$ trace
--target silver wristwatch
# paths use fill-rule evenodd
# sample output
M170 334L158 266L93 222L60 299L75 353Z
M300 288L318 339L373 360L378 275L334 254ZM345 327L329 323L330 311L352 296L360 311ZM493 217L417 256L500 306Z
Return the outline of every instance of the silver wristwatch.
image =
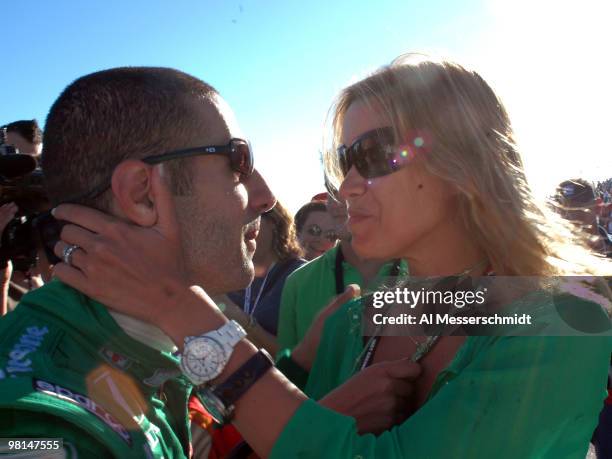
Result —
M220 328L214 331L198 336L185 337L184 348L180 361L180 366L183 373L196 385L201 385L214 379L220 374L228 362L235 346L241 340L248 334L244 330L236 321L231 320Z

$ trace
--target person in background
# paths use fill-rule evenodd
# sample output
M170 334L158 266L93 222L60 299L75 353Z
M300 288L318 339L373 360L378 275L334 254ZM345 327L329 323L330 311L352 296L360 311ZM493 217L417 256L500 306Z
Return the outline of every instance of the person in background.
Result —
M6 129L6 144L15 147L20 153L30 155L39 158L42 150L42 132L36 120L21 120L12 122L4 126Z
M334 229L334 223L327 211L325 203L317 200L305 204L299 209L295 216L295 223L298 239L304 251L304 259L310 261L320 256L335 246L337 239Z
M280 350L293 349L302 339L310 327L318 313L336 296L342 294L349 284L358 284L363 291L377 277L406 275L406 264L399 261L386 263L381 260L365 259L358 256L351 246L351 236L346 224L348 219L346 202L335 193L329 192L327 196L325 207L333 225L333 231L341 242L316 259L303 266L288 277L281 298L279 329L279 340Z
M604 239L599 231L597 213L598 208L596 195L592 186L589 182L583 179L572 179L561 182L558 186L555 199L558 205L559 212L561 216L579 227L581 232L588 237L591 248L595 251L606 255L608 250Z
M292 217L284 206L278 202L274 208L262 215L259 232L256 239L257 246L253 259L255 271L255 277L253 281L246 289L230 293L218 299L225 305L224 313L228 317L235 320L243 326L252 340L260 345L274 356L278 350L277 335L281 294L287 277L306 262L302 257L303 252L297 240Z

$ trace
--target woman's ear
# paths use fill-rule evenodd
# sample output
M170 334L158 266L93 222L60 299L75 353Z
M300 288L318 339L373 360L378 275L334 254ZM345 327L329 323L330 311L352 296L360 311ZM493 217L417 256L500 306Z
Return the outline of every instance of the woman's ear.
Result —
M151 189L151 181L152 167L139 160L129 159L120 163L115 169L112 176L111 185L117 207L126 218L137 225L146 227L153 226L158 219L157 210L152 200Z

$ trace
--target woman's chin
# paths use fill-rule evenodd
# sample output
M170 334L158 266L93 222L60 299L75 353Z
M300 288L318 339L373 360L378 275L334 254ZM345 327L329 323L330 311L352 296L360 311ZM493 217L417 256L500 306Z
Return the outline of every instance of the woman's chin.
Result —
M355 253L361 258L365 259L378 258L371 241L364 238L356 237L354 234L351 240L351 246Z

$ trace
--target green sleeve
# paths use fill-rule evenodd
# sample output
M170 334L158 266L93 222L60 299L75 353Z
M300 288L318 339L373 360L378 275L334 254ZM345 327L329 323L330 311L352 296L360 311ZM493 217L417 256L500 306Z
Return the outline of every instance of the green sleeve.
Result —
M610 347L609 338L506 337L502 338L478 338L468 350L472 360L459 374L448 376L435 395L404 423L378 436L357 434L354 420L321 407L312 400L305 401L291 419L277 440L270 458L294 457L323 459L358 458L424 458L433 459L455 457L484 458L584 458L603 402Z
M297 304L297 297L296 282L294 282L293 272L286 280L282 291L279 315L278 330L278 335L279 349L293 349L298 343L296 310Z
M339 370L338 366L343 360L343 349L347 341L345 333L340 332L338 317L337 313L327 319L323 330L320 343L317 349L316 357L308 377L304 392L308 397L316 400L320 399L337 387ZM341 339L337 339L340 334Z
M106 447L85 431L77 426L61 418L43 413L38 413L21 410L9 409L0 410L0 432L2 437L7 438L54 438L63 439L64 449L66 453L66 458L109 458L114 457Z
M349 317L355 314L359 314L360 300L348 301L327 319L324 326L320 343L317 349L317 354L309 375L305 390L306 395L315 400L319 400L343 383L353 373L354 359L350 356L358 356L363 348L361 333L352 331Z

